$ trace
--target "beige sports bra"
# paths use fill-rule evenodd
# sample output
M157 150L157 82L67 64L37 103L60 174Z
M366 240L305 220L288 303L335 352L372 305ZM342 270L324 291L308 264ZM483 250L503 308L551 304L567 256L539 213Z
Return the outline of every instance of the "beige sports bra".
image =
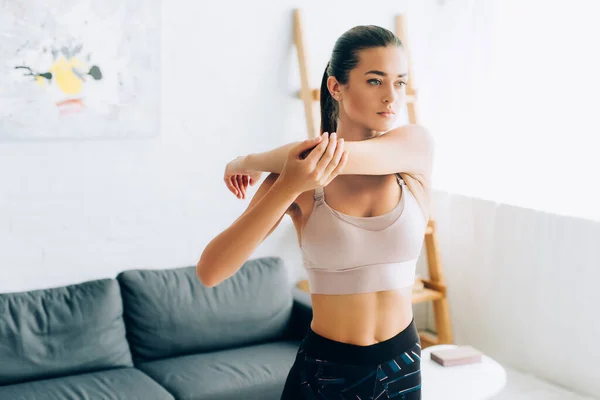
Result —
M395 174L402 193L400 201L395 208L383 215L371 217L360 217L347 215L331 208L325 201L323 187L317 188L314 195L315 200L312 212L302 231L300 247L304 266L307 271L310 290L312 294L350 294L374 292L395 289L414 285L416 264L422 248L424 235L427 223L416 200L399 174Z

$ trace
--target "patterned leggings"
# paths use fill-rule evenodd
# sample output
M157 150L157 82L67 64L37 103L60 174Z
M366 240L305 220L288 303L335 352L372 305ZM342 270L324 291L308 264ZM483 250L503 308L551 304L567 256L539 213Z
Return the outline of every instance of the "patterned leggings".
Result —
M421 349L414 319L408 327L393 338L368 346L359 346L335 341L321 336L309 329L301 344L294 363L288 375L281 400L382 400L386 399L407 400L421 400L421 386L420 361Z

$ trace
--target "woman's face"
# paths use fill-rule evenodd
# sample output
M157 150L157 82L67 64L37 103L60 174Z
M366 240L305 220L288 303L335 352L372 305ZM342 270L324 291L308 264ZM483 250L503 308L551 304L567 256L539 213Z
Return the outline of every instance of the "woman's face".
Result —
M405 101L408 64L404 49L390 46L365 49L358 52L359 64L350 72L348 82L344 85L338 85L340 105L339 117L350 121L354 124L358 124L371 131L384 132L393 128L400 108Z

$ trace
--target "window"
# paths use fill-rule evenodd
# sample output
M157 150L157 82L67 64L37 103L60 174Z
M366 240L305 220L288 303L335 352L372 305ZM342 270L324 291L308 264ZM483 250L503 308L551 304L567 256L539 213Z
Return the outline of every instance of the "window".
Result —
M488 1L472 2L469 6L448 2L439 16L444 26L434 50L443 60L435 70L435 89L439 94L429 117L434 120L437 148L434 176L434 188L538 210L600 221L600 190L596 187L600 170L600 109L600 58L596 50L600 43L600 28L590 2Z

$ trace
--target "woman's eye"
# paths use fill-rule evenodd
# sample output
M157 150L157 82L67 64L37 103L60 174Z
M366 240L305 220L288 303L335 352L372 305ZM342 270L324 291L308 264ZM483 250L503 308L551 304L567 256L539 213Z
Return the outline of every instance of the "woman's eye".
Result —
M400 81L398 82L398 86L401 86L399 87L406 85L406 82Z
M376 79L372 79L368 81L369 84L375 86L373 85L380 84L381 84L381 81Z

